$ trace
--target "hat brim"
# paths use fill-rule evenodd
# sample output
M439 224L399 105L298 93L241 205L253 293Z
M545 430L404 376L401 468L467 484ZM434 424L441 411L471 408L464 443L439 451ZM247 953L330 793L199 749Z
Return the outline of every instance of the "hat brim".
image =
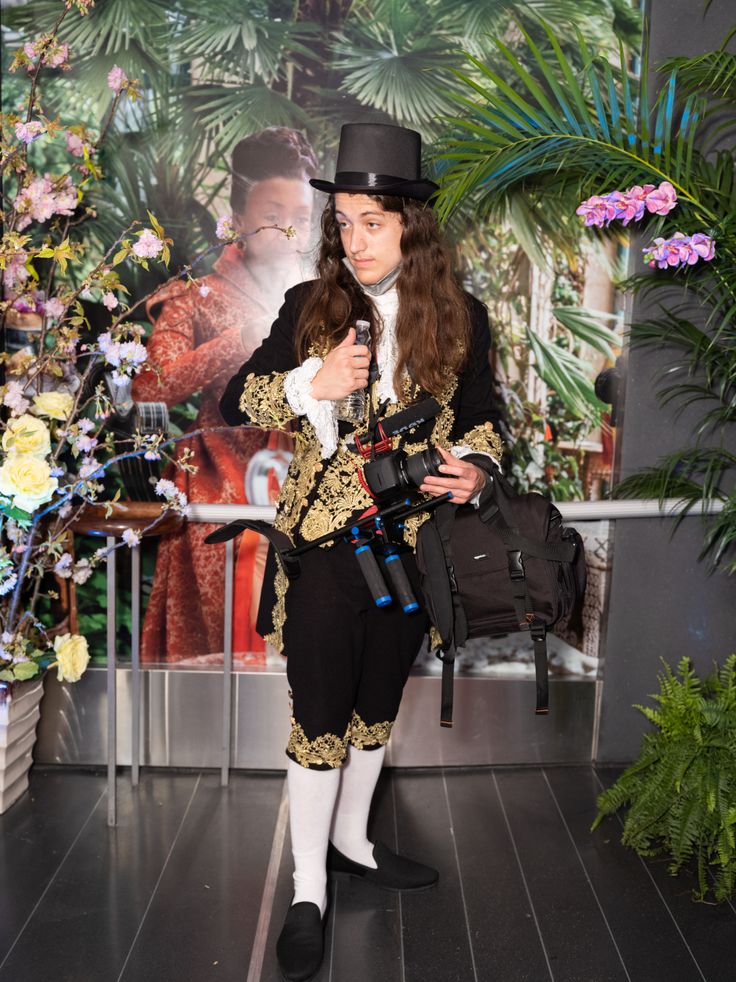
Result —
M331 194L339 192L375 195L384 195L401 196L426 201L439 190L439 186L430 180L404 181L383 185L347 184L316 179L310 179L309 184L318 190Z

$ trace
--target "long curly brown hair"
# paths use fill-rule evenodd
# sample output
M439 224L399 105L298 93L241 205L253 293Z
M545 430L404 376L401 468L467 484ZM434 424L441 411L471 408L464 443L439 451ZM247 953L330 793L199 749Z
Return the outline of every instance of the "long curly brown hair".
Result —
M453 274L449 251L443 242L434 212L421 201L393 196L371 195L385 211L398 213L403 227L401 238L402 267L397 282L399 305L396 326L398 357L393 383L395 391L401 394L404 371L423 392L438 396L446 384L446 371L459 372L464 365L469 347L470 320L468 303ZM340 342L357 318L370 320L374 346L381 329L380 319L369 297L342 262L344 254L332 195L322 215L322 236L317 266L318 278L300 315L296 335L297 356L301 360L308 356L311 347L330 350Z

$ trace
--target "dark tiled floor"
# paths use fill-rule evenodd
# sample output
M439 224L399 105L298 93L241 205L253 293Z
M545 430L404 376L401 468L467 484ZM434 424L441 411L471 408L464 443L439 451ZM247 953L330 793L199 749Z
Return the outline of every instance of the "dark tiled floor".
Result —
M442 872L438 889L402 898L355 882L334 885L327 929L327 955L316 982L730 982L736 978L736 909L692 903L688 879L668 877L665 862L645 863L619 844L620 825L613 819L591 834L597 792L613 780L613 773L587 767L398 771L384 773L376 800L374 834L407 854L433 862ZM288 834L283 841L283 775L233 773L229 788L219 788L219 774L144 772L139 790L131 791L126 773L119 777L119 825L108 830L102 773L35 769L30 794L0 819L0 982L278 982L274 945L291 894Z

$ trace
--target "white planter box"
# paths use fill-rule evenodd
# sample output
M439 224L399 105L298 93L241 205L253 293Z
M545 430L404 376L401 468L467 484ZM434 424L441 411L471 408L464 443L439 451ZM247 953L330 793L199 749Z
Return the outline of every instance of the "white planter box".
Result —
M40 702L43 695L43 678L15 685L10 696L0 703L0 814L4 813L28 788L28 772L32 763L32 753L36 737L36 729L40 715Z

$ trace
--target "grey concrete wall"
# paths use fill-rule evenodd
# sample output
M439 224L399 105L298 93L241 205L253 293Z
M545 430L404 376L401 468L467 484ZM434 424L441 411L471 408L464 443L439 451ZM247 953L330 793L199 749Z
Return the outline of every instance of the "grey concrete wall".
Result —
M629 520L616 523L598 753L599 761L629 761L637 755L647 723L631 704L648 701L647 695L658 690L657 676L663 658L673 665L686 654L701 673L736 649L736 576L709 575L705 564L697 562L704 532L699 518L687 518L672 538L672 523L665 520ZM620 473L622 477L655 463L659 456L692 443L692 422L700 414L696 409L677 419L675 409L661 409L654 392L654 375L668 357L664 352L656 353L629 352L623 419L620 431ZM736 20L736 4L731 0L714 0L706 15L701 0L651 0L648 10L651 40L649 61L652 70L667 57L693 55L718 48ZM634 301L633 320L642 320L650 313L644 301ZM736 434L725 435L730 446L736 447ZM653 74L652 88L658 80Z

